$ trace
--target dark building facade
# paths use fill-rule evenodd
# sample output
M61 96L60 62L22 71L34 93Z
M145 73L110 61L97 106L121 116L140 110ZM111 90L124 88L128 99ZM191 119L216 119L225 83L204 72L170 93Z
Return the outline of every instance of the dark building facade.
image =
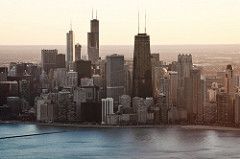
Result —
M79 43L75 45L75 61L81 60L81 49L82 47Z
M65 56L64 54L58 54L56 57L56 68L65 68L66 67Z
M0 81L6 81L7 79L8 72L8 68L6 67L0 67Z
M82 103L81 106L81 122L86 122L101 123L102 115L102 109L101 102L88 102L86 103Z
M146 33L142 33L135 36L134 53L133 72L133 79L132 96L135 97L137 97L136 96L145 98L148 97L152 97L153 93L152 84L152 72L151 63L150 44L150 38Z
M75 61L75 70L78 74L78 85L82 84L81 83L81 79L84 78L91 78L91 61L77 60L79 61Z
M7 97L14 96L14 97L19 96L18 82L16 81L1 81L0 84L0 106L5 105L3 104L7 104Z
M53 50L42 50L41 53L41 61L43 70L47 73L49 73L50 69L52 69L56 68L56 61L57 57L56 59L58 52L59 51L55 49Z
M93 64L96 63L99 58L99 20L97 20L97 17L96 19L92 19L90 23L90 27L91 29L89 33L88 34L88 58Z

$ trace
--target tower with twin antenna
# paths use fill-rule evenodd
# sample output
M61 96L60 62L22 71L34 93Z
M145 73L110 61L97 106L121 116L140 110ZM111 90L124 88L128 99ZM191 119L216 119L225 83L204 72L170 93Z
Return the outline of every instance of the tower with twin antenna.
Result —
M92 10L92 18L90 22L90 32L88 32L88 47L87 45L88 59L94 64L95 64L99 58L99 20L97 18L97 12L96 10L96 14L94 19L94 14Z
M146 24L147 19L146 18L146 12L145 15L145 23L144 32L140 34L140 15L138 12L138 33L135 37L134 46L134 50L133 69L133 82L132 93L132 97L140 97L144 98L153 96L152 79L152 71L151 60L150 41L150 36L145 32L147 31Z

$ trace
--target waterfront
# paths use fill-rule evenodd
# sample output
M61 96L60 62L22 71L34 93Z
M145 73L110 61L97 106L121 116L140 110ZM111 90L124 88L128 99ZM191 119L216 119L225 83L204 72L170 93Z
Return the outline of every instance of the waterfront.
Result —
M74 128L41 126L33 124L0 124L0 137L1 137L41 133L52 132L59 132L61 133L45 134L37 136L30 136L19 138L13 138L0 140L0 158L3 159L22 158L27 159L31 158L40 159L50 158L54 159L69 158L99 159L103 158L107 159L113 158L124 159L129 158L133 159L142 158L152 159L163 158L182 158L186 159L191 158L240 158L240 153L238 147L240 143L240 131L212 130L194 129L187 127L173 126L153 128Z

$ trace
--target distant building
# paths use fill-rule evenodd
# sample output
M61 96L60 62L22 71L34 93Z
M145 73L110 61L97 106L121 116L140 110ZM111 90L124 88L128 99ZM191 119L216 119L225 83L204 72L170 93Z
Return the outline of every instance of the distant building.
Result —
M94 64L95 64L99 58L99 21L96 16L96 18L91 20L90 23L90 32L88 34L88 47L87 45L88 59Z
M57 58L58 50L54 49L55 50L42 50L41 53L41 59L42 69L47 73L49 73L50 69L52 69L56 68L56 62Z
M133 80L132 97L136 97L135 96L146 98L147 97L151 97L153 96L152 79L152 70L151 63L150 44L150 37L145 33L141 34L139 34L135 36L134 53L133 76Z
M108 56L106 58L107 63L106 64L106 79L107 93L107 97L109 98L113 98L114 100L114 105L117 105L119 102L119 97L124 94L124 56L123 56L115 54L114 55Z
M7 80L8 72L8 68L6 67L0 67L0 81L6 81Z
M74 50L75 52L74 47L74 34L71 28L70 31L66 34L66 38L67 44L66 42L67 50L66 49L67 54L66 59L68 67L66 68L71 69L72 69L73 65L74 57Z
M234 116L235 120L234 118L235 124L240 125L240 94L238 93L236 93L235 96L235 101L234 110L234 114L235 118Z
M79 43L75 45L75 61L81 60L81 49L82 47Z
M65 68L66 67L65 56L64 54L58 54L56 57L56 68Z
M3 104L7 104L7 97L13 96L17 97L15 96L19 96L19 91L18 87L19 89L18 82L16 81L0 81L0 106L5 105Z
M73 71L69 71L68 73L67 71L67 81L66 86L68 87L72 87L70 88L74 87L77 87L78 85L78 73Z
M184 94L185 104L187 109L188 115L188 120L190 123L203 122L203 110L204 94L204 90L203 92L204 87L204 83L201 82L203 82L201 79L201 72L199 69L195 68L193 68L190 72L190 76L189 78L185 78L184 90Z
M187 110L185 103L185 99L184 92L185 79L190 77L190 73L192 69L193 65L192 60L192 56L191 54L187 55L189 54L183 55L185 54L179 54L178 57L177 66L178 80L177 97L177 106L178 110L181 114L185 114L186 113L181 113ZM188 117L183 117L183 116L181 117L186 118Z
M230 125L234 123L234 97L223 91L220 91L217 95L217 122L222 125Z
M37 121L44 122L54 122L54 106L51 102L51 99L48 99L48 95L43 95L36 100L37 114Z

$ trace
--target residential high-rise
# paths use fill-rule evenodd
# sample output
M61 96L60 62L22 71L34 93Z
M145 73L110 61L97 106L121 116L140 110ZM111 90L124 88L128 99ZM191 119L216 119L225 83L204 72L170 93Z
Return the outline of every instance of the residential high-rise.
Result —
M75 61L80 60L81 60L81 49L82 47L79 43L75 45Z
M152 72L151 63L150 44L150 36L145 33L139 33L139 34L135 36L134 53L133 72L133 82L132 93L132 97L136 97L136 96L144 98L148 97L152 97L153 93L152 82Z
M178 85L177 92L178 90L177 99L177 106L179 111L186 111L186 105L184 103L184 89L185 79L190 77L190 73L193 66L192 61L192 55L190 54L191 55L185 54L187 55L181 54L179 55L178 56L177 66L178 80Z
M99 21L96 16L95 20L94 17L90 22L90 29L91 29L89 33L88 34L88 59L94 64L96 63L99 58Z
M113 104L118 104L119 100L119 97L124 94L124 56L123 56L115 54L114 55L108 56L106 58L106 81L107 93L107 97L112 98L113 98L115 103Z
M204 93L204 84L202 79L201 81L201 73L200 69L196 68L193 68L190 72L190 76L189 78L185 78L184 95L185 103L184 101L187 111L188 117L188 121L191 123L202 122L203 120L203 111Z
M102 124L107 124L107 115L109 115L113 114L113 103L115 101L111 98L105 98L107 99L102 99Z
M67 54L66 59L68 68L71 69L74 59L74 50L75 52L74 47L74 34L72 30L71 28L70 31L66 34L67 46L66 48L68 49L66 50Z
M55 49L53 50L45 50L45 49L41 51L41 62L43 70L47 73L49 73L50 69L52 69L56 68L56 61L58 52L59 51Z

